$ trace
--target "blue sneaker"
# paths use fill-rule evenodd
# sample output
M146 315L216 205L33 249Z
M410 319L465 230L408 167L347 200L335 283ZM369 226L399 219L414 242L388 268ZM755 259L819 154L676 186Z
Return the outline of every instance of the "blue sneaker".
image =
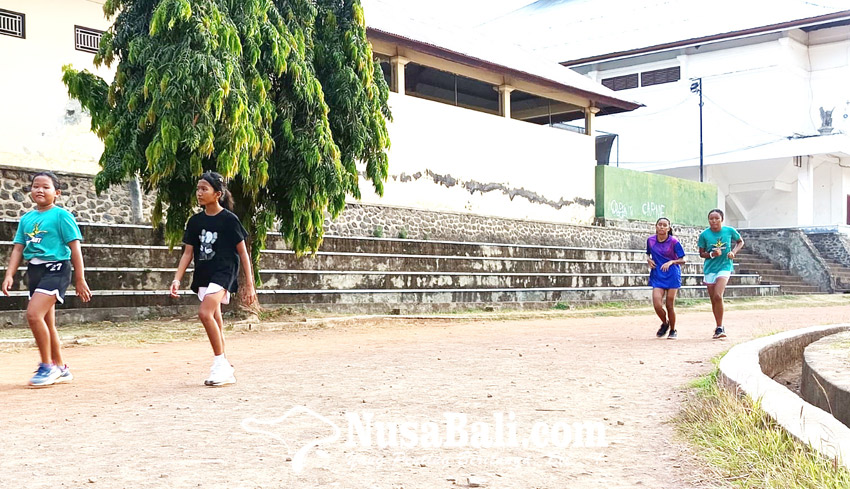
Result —
M58 366L60 372L60 376L56 379L54 383L64 383L71 382L74 377L67 365L62 366Z
M56 365L40 363L35 375L30 379L29 384L31 386L48 386L54 384L61 375L62 373Z

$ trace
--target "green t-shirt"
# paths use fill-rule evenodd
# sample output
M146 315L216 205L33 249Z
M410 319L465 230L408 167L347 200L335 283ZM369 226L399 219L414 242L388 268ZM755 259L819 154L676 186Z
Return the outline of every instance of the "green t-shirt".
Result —
M741 237L737 230L731 227L726 226L722 226L720 231L714 232L709 228L704 230L700 235L698 241L698 247L703 249L708 252L719 249L721 253L713 258L704 260L703 270L705 274L716 273L723 271L733 271L733 262L726 256L733 249L735 242L739 241Z
M73 215L63 208L55 206L45 211L33 210L25 214L21 219L13 243L24 245L23 258L28 261L35 258L45 261L62 261L70 259L71 251L67 244L75 240L82 240L81 233Z

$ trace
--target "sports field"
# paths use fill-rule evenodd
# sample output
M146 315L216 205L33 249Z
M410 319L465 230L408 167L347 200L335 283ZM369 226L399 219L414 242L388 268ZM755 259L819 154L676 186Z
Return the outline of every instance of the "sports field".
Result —
M710 370L712 357L741 341L773 331L850 321L850 302L840 297L818 307L796 304L773 308L758 307L727 310L728 340L711 340L713 321L706 307L680 311L678 340L655 339L657 320L646 307L628 314L490 319L378 319L269 332L229 333L227 347L238 381L233 387L209 388L202 385L212 357L204 336L133 348L122 343L66 348L65 355L77 378L71 383L37 390L25 386L38 358L34 348L0 351L0 488L371 488L392 489L469 487L469 482L495 488L682 488L721 487L668 422L678 411L688 381Z

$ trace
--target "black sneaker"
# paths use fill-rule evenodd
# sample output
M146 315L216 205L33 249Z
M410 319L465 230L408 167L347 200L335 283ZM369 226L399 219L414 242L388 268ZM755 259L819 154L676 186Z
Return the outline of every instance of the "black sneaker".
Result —
M669 326L667 323L662 323L659 329L656 334L657 338L662 338L667 334Z
M673 329L671 329L667 337L667 339L677 339L678 335L677 334L677 330Z
M724 329L722 326L718 326L715 330L713 337L713 339L717 339L726 338L726 334Z

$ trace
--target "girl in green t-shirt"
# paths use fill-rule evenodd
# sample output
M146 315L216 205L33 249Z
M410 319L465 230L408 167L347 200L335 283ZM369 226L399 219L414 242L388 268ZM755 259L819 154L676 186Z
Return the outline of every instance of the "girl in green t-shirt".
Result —
M733 260L743 246L744 242L737 230L732 227L722 225L724 218L724 212L719 209L713 209L708 213L709 228L701 233L698 240L699 254L704 260L704 283L706 284L716 322L713 338L717 339L726 337L725 329L722 323L724 311L723 296L730 276L733 270Z

